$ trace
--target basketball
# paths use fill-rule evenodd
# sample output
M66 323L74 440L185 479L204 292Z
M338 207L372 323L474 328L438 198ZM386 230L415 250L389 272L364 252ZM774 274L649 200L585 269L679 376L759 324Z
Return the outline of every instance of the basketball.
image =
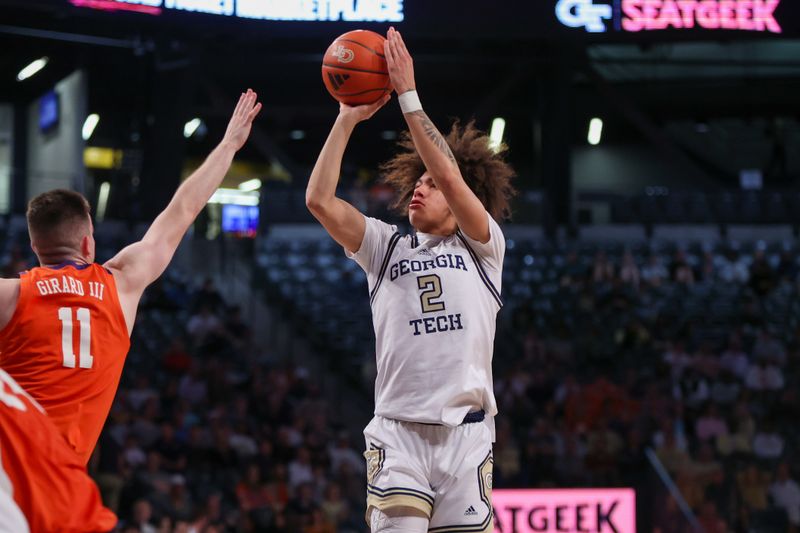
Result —
M385 38L380 34L366 30L354 30L337 37L328 48L324 56L322 68L323 81L329 93L337 100L348 105L359 105L373 103L392 90L390 83L384 51Z

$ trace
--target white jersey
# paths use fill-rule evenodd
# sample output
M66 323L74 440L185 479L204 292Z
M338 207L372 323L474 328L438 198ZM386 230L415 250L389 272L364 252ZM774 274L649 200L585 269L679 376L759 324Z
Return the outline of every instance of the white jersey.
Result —
M500 294L505 243L500 227L488 213L490 240L483 245L460 232L447 237L422 234L400 236L395 227L373 218L366 218L366 230L360 249L354 254L348 253L367 273L376 343L377 370L375 415L402 421L458 426L467 413L483 409L486 413L488 426L493 430L493 418L497 411L493 390L492 362L496 315L502 305Z

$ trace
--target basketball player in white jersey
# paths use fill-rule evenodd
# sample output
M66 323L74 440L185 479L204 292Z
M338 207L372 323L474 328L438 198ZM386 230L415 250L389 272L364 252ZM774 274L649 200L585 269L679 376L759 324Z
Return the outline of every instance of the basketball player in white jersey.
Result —
M410 134L401 143L402 152L383 166L384 178L400 192L396 206L407 212L416 233L402 237L393 226L365 216L335 195L343 153L356 123L369 118L389 100L389 95L372 105L352 107L343 105L307 184L306 206L367 274L376 340L377 369L375 417L365 430L368 477L367 519L373 532L480 532L493 530L491 498L493 418L496 413L491 366L496 314L501 306L500 293L505 240L496 220L508 214L513 170L489 147L488 138L469 124L464 129L455 124L445 139L423 111L415 89L412 61L399 33L392 28L388 33L385 51L392 83L398 94Z

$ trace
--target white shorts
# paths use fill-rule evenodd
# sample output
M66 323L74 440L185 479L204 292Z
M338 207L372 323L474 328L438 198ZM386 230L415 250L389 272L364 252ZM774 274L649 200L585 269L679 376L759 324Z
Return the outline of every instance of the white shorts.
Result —
M452 427L398 421L376 416L364 430L367 449L364 454L367 464L367 521L372 507L384 510L399 506L417 508L429 517L429 533L463 532L468 533L490 532L494 529L491 498L493 461L491 432L486 423L479 422Z

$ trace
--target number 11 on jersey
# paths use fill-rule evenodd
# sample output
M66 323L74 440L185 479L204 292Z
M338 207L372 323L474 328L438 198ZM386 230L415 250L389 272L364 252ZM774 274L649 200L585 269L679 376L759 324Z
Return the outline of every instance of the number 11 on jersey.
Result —
M87 369L92 368L94 357L90 354L91 342L91 337L90 314L89 309L83 308L78 308L75 313L80 327L79 336L79 367ZM58 309L58 315L62 325L62 342L63 366L69 368L76 368L76 358L73 348L73 309L68 307L63 307Z

